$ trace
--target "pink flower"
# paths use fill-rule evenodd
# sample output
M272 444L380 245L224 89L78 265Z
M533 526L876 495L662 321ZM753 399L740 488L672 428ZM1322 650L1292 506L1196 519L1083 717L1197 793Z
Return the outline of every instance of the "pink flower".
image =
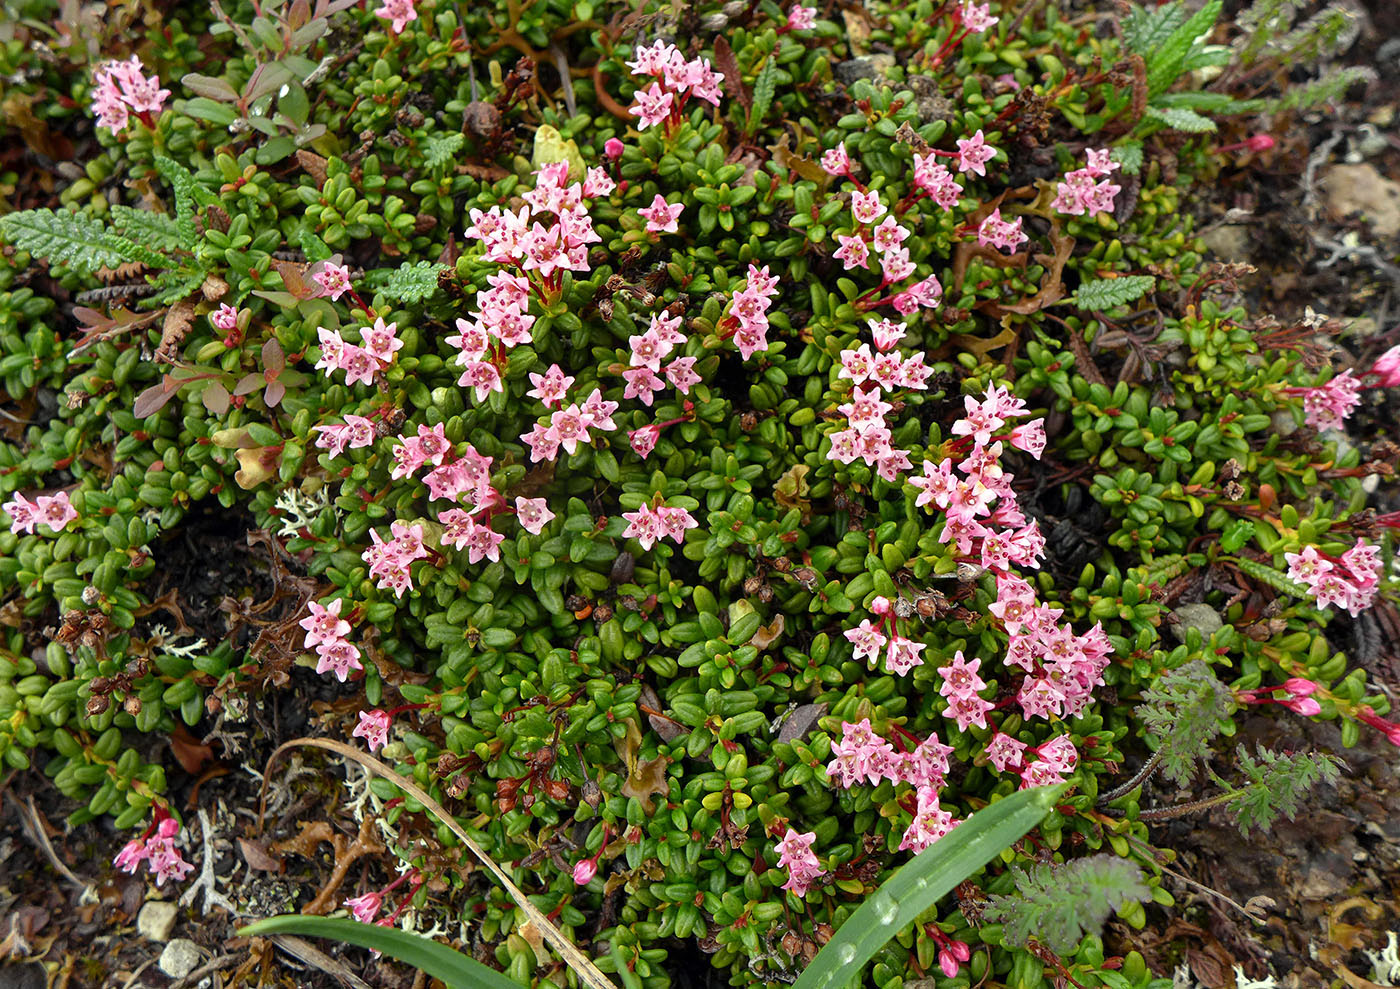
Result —
M14 499L2 506L11 519L10 526L12 532L19 533L33 533L35 528L39 521L37 504L27 500L22 494L16 493Z
M604 145L604 152L607 158L615 161L621 157L625 150L625 144L619 139L614 137L607 140Z
M660 426L656 424L651 424L629 432L628 436L631 447L642 459L646 459L654 448L659 438L661 430Z
M851 163L844 144L839 144L823 153L820 166L830 175L838 177L850 175Z
M1368 373L1378 378L1377 387L1391 387L1400 386L1400 344L1388 350L1377 359Z
M370 923L374 921L382 905L383 896L379 891L363 894L359 897L346 899L342 905L350 909L355 920L362 923Z
M678 232L678 218L683 210L683 204L669 205L662 195L656 194L650 207L638 209L639 214L648 221L646 227L647 232L664 233L671 233Z
M1319 387L1289 390L1302 393L1305 421L1319 431L1339 428L1360 403L1361 382L1347 369Z
M70 504L69 495L63 490L51 496L39 496L34 503L34 517L36 522L47 526L55 533L61 531L71 522L79 517L77 510Z
M332 670L340 682L345 682L351 670L362 670L363 666L359 659L359 650L352 644L344 640L321 641L317 648L318 656L316 671L320 675Z
M652 406L654 393L662 389L664 385L662 381L651 368L643 366L629 369L621 373L626 382L623 395L624 399L638 398L648 407Z
M377 317L373 326L360 330L364 349L385 367L392 363L398 350L402 349L404 342L396 337L396 323L384 323L383 319Z
M160 112L171 92L161 88L158 76L146 77L139 57L133 56L128 61L108 61L93 73L92 108L99 126L108 128L114 135L127 127L130 112L141 114L154 114Z
M961 12L961 17L964 25L973 32L984 32L999 22L999 18L990 15L990 4L975 4L970 0L966 0Z
M642 130L661 123L666 120L672 109L674 97L672 93L663 90L659 83L653 82L649 89L636 92L637 105L630 109L629 113L639 117L638 129Z
M702 380L701 376L693 370L697 357L681 357L672 362L663 369L666 379L683 395L687 395L691 387Z
M941 809L937 793L924 788L917 795L917 811L901 842L899 849L917 853L929 847L952 830L959 822L948 812Z
M555 517L555 513L548 509L546 499L542 498L526 498L520 495L516 500L517 517L521 525L529 532L537 535L541 533L545 525Z
M1029 453L1034 459L1039 460L1045 448L1047 440L1044 428L1044 418L1038 418L1028 423L1023 424L1014 428L1007 439L1013 447Z
M369 711L362 711L358 713L359 723L352 733L353 737L365 738L372 753L387 743L391 720L390 716L387 712L377 709Z
M996 149L986 145L983 133L980 128L970 139L957 139L958 151L958 168L961 173L972 172L980 176L985 176L985 164L995 157Z
M237 326L238 310L227 304L221 304L217 310L209 315L210 322L217 328L224 331L231 331Z
M598 872L596 859L583 859L575 865L572 871L572 877L577 886L587 886Z
M1011 736L997 732L986 746L985 751L989 761L999 772L1006 772L1014 769L1021 765L1027 745Z
M880 200L878 191L862 192L852 192L851 207L853 215L858 222L864 224L872 223L888 210Z
M402 32L407 23L418 18L413 0L384 0L383 6L374 12L375 16L391 22L391 29L396 34Z
M878 626L872 625L869 619L864 619L858 627L844 631L844 635L855 647L853 658L858 661L864 660L875 661L887 643L887 639L880 631Z
M322 295L330 297L333 301L337 301L340 296L350 289L349 271L347 267L325 261L322 270L312 275L312 280L320 287Z
M123 846L113 861L114 866L127 873L134 873L139 867L140 863L148 857L145 839L134 839Z
M339 597L328 606L324 606L314 601L307 603L311 614L300 621L300 625L307 633L303 644L304 648L312 648L324 641L333 641L345 638L351 630L350 623L339 616L345 599Z
M816 8L795 5L788 11L786 27L790 30L806 30L815 27L815 20Z

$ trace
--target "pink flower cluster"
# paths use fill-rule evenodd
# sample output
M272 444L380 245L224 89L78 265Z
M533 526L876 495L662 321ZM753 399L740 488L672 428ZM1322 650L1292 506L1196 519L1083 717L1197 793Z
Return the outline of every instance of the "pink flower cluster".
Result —
M130 113L135 112L150 122L150 115L160 112L171 91L160 88L160 79L156 76L145 77L143 64L137 55L128 60L107 62L94 72L94 86L92 94L92 109L96 116L98 126L109 128L113 134L119 133L128 125Z
M55 533L62 531L71 522L79 517L77 510L72 506L67 491L60 491L53 495L40 495L32 502L17 492L12 500L0 506L10 517L10 530L15 533L34 533L37 525L46 525Z
M1251 705L1278 704L1303 716L1312 716L1321 713L1321 704L1312 697L1319 687L1317 683L1306 679L1294 677L1287 680L1282 685L1275 687L1236 691L1235 698L1238 703ZM1274 696L1278 691L1283 691L1283 696Z
M920 653L926 645L904 637L898 633L891 603L887 598L878 597L872 602L871 610L879 619L873 626L869 619L864 619L858 627L844 631L844 635L854 646L854 660L876 661L884 652L886 671L901 676L907 675L913 668L924 664Z
M377 588L392 590L397 598L401 597L404 591L413 589L410 566L414 561L428 557L429 551L423 542L422 524L407 524L396 519L390 525L391 539L385 542L376 529L370 529L371 545L361 554L368 567L370 576L377 579ZM446 512L439 520L447 518Z
M556 459L561 448L568 454L573 455L580 445L588 445L591 441L589 430L613 431L618 428L612 417L620 403L605 400L600 389L595 388L582 405L575 402L567 407L553 410L548 425L537 422L530 433L522 434L520 438L531 450L531 462L552 461ZM556 399L562 403L563 395L561 391Z
M696 357L681 357L662 365L676 347L685 343L687 337L680 331L681 319L679 315L673 317L663 313L651 316L649 328L643 333L629 337L629 369L621 373L626 383L624 399L637 398L649 408L653 403L654 393L665 387L659 373L664 375L682 396L689 394L690 388L702 379L694 370Z
M708 59L702 58L687 60L676 47L658 39L653 45L635 49L634 61L625 63L635 76L654 77L655 81L647 89L636 92L637 104L628 111L639 118L638 129L642 130L664 123L674 125L680 123L686 103L692 95L717 107L720 102L723 77L712 68Z
M314 445L321 449L325 449L332 458L339 456L346 449L356 449L370 447L375 439L375 425L372 419L354 414L346 414L344 423L336 424L323 424L313 427L313 431L319 433Z
M1079 758L1071 739L1065 735L1056 736L1036 747L1031 747L1015 738L998 731L983 749L988 760L999 772L1018 771L1022 779L1022 788L1055 784L1063 781L1077 769Z
M789 877L782 887L800 897L805 895L812 882L825 873L811 848L815 840L815 832L799 833L789 826L783 839L774 846L779 855L777 867L788 869Z
M1076 634L1070 625L1057 623L1064 610L1037 602L1034 589L1027 581L1011 573L998 573L997 578L997 600L988 607L991 613L1002 620L1010 640L1004 663L1027 672L1016 698L1026 718L1072 718L1082 713L1090 702L1093 688L1103 684L1102 673L1114 648L1099 622L1083 635Z
M487 212L472 208L465 236L485 244L484 260L515 269L499 271L488 276L489 287L476 296L477 311L470 320L457 319L457 334L445 339L460 350L455 362L464 369L458 384L472 387L479 403L492 391L502 391L508 350L531 341L536 317L528 311L532 290L543 299L558 295L563 271L584 272L590 270L587 245L601 240L582 201L610 193L616 185L603 168L590 168L583 182L568 183L568 162L547 163L536 172L536 187L522 196L526 203L515 213L495 205Z
M390 367L395 360L395 355L405 344L398 338L396 323L385 323L382 318L376 318L374 325L360 329L361 345L346 342L338 330L317 328L321 357L314 368L323 370L329 378L336 369L346 372L346 384L352 386L358 383L372 384L375 374Z
M999 249L1014 251L1019 244L1030 240L1022 231L1022 218L1018 216L1012 221L1004 220L998 207L982 221L977 231L978 243L984 246L993 246Z
M677 543L682 543L687 530L698 527L697 523L685 508L661 506L654 508L644 503L636 512L625 512L621 515L629 523L623 533L623 538L636 538L644 550L648 550L662 538L668 537Z
M839 246L832 256L842 261L846 271L862 268L869 270L872 251L880 257L881 284L872 292L858 300L865 310L888 303L902 315L911 315L921 308L935 309L941 302L943 290L936 276L931 275L884 298L872 298L916 273L916 266L903 243L911 233L896 221L880 198L878 191L861 191L852 193L851 208L855 225L849 234L836 233Z
M906 450L891 447L892 431L885 417L894 407L883 398L882 388L924 390L932 370L925 365L922 350L906 360L892 349L905 333L902 325L889 320L871 319L870 323L877 350L873 354L867 344L843 350L838 378L848 378L854 385L850 401L837 407L847 421L846 427L831 434L827 458L847 465L860 458L866 465L875 467L879 476L893 484L901 473L913 467Z
M1050 207L1067 215L1085 215L1092 218L1101 213L1112 213L1116 196L1122 187L1112 183L1109 177L1120 164L1111 160L1111 150L1105 149L1086 149L1087 164L1082 168L1069 172L1057 186L1057 194Z
M786 24L778 28L778 33L784 33L790 31L811 29L815 26L816 8L794 4L788 11Z
M1345 608L1354 618L1371 606L1377 592L1381 568L1380 549L1362 539L1338 558L1322 553L1314 546L1307 546L1299 553L1285 553L1289 578L1305 585L1319 607L1335 604Z
M194 867L183 859L182 855L174 846L174 840L180 829L180 823L170 816L158 817L142 838L129 841L114 858L114 865L126 873L134 873L142 861L147 862L149 869L155 874L157 886L161 886L168 879L182 881Z
M768 312L777 293L778 278L770 274L767 265L760 269L750 263L744 287L732 293L727 312L720 322L721 336L732 335L743 359L748 360L754 353L768 350L767 334L770 324Z
M868 719L856 723L842 722L842 738L832 744L831 752L835 757L826 767L827 774L840 786L848 788L862 782L877 784L884 778L895 784L907 783L915 787L915 806L912 823L907 828L900 846L900 850L921 851L949 832L959 821L940 807L938 792L944 785L950 765L947 757L954 751L934 733L910 750L904 747L902 736L906 734L900 728L901 748L897 751L891 743L875 733Z
M1340 428L1351 413L1360 403L1360 391L1363 384L1347 369L1321 386L1306 388L1287 388L1288 394L1302 394L1305 422L1320 431Z
M345 682L350 671L363 669L358 648L349 642L347 637L351 629L350 622L340 616L345 599L336 599L327 607L315 601L309 602L309 615L301 620L299 624L307 633L303 645L305 649L315 648L318 654L317 673L322 674L333 670L340 682Z

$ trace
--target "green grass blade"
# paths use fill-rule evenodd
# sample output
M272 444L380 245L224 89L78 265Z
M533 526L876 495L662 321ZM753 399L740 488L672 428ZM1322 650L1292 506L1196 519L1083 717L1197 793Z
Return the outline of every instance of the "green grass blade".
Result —
M517 984L499 972L441 943L414 933L348 919L292 914L263 919L239 930L239 936L259 936L283 933L328 938L362 947L375 949L406 963L441 981L452 989L520 989Z
M890 939L959 884L1035 826L1043 819L1065 789L1065 785L1025 789L978 811L929 848L901 867L843 923L796 982L793 989L834 989L853 983L862 969Z

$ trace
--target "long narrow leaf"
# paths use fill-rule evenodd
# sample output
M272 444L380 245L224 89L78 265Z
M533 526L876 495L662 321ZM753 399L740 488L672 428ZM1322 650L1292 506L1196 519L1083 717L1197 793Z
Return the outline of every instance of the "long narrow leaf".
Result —
M410 965L446 984L451 989L519 989L518 985L499 972L445 945L426 937L399 929L355 921L349 919L292 914L263 919L239 930L239 936L261 936L284 933L322 937L380 951Z
M1026 789L980 810L898 870L847 919L799 977L793 989L833 989L851 984L863 968L897 933L971 875L1040 822L1065 790L1065 785Z

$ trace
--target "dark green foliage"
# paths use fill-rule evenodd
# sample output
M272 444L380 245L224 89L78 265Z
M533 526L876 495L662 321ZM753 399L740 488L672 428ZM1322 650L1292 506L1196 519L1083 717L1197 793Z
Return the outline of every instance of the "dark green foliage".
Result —
M1141 869L1135 864L1115 856L1103 854L1074 860L1060 865L1033 865L1029 870L1013 869L1017 894L1013 896L995 895L990 898L985 912L988 919L1003 924L1002 943L1012 947L1025 947L1032 937L1060 955L1070 954L1085 934L1096 932L1109 917L1126 904L1145 901L1150 894Z

